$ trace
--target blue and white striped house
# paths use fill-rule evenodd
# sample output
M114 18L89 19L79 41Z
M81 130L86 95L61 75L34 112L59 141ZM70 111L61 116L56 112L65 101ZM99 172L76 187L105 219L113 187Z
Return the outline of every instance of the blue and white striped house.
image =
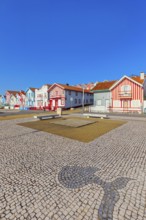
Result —
M34 107L35 105L35 89L37 88L33 88L31 87L27 89L26 94L26 104L25 102L26 107Z

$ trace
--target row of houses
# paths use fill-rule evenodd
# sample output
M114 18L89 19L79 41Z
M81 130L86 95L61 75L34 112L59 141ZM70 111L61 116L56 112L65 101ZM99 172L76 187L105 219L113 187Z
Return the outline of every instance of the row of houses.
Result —
M83 85L79 84L75 86L71 86L67 84L53 83L55 84L46 84L39 88L28 88L26 92L22 91L13 91L7 90L5 96L0 96L0 104L8 106L11 108L20 108L41 109L45 108L51 110L56 110L59 106L65 109L85 105L89 105L90 112L136 112L141 113L146 110L146 103L145 99L146 95L146 76L144 72L141 72L139 76L124 76L118 80L106 81L95 83L91 83Z
M45 84L40 88L31 88L31 87L26 90L26 92L22 91L17 91L7 90L5 96L1 96L0 99L0 103L1 105L5 105L5 108L9 108L32 109L42 109L55 110L59 107L66 109L68 108L82 106L82 105L84 101L84 105L93 105L93 94L90 90L92 84L83 85L83 87L80 85L75 86L71 86L68 84L64 84L54 83L53 85L49 84Z

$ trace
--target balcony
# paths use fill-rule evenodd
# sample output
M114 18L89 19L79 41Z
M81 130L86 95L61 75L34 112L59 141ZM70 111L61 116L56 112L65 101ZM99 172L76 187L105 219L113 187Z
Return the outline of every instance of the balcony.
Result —
M56 94L50 94L50 98L65 98L65 96L64 95Z
M126 99L127 97L127 99L132 98L132 92L130 91L119 91L119 95L120 99L124 99L122 98Z

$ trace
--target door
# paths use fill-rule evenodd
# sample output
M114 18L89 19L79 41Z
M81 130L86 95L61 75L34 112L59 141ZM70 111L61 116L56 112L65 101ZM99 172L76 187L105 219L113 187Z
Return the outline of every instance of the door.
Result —
M60 108L61 104L61 99L58 99L58 105Z
M109 100L107 99L105 100L106 110L109 110Z
M128 100L124 100L123 103L123 109L124 111L128 111Z
M58 105L58 100L56 98L55 103L55 111L57 109Z

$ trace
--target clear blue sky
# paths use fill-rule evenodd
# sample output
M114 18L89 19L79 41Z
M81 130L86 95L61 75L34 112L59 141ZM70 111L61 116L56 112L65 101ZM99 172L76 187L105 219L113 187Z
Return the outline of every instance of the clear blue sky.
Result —
M138 74L142 71L146 71L146 0L20 0L1 0L0 3L0 93L4 93L8 89L17 90L21 89L25 90L29 87L39 87L46 83L52 83L56 82L73 84L115 79L119 78L124 74Z

